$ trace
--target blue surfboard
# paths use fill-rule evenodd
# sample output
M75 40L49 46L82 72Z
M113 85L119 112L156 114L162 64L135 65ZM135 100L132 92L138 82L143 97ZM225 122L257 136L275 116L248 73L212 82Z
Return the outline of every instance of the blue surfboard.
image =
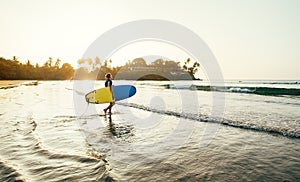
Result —
M113 95L114 95L114 99L113 101L112 95L110 91L109 87L98 89L88 93L85 97L87 102L96 104L107 103L115 101L119 101L133 96L136 92L136 88L132 85L117 85L112 87Z
M133 96L136 92L136 88L134 86L130 85L116 85L118 86L113 86L113 92L115 101L117 101L121 100L126 99Z

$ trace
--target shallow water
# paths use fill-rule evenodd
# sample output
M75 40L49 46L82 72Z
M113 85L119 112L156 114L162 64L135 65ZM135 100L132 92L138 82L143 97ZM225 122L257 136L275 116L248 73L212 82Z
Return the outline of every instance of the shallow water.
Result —
M107 105L87 105L84 100L83 93L102 86L102 82L91 82L92 86L85 87L85 81L77 83L66 81L45 81L35 85L24 85L20 84L15 87L7 89L0 89L0 121L1 128L0 139L2 144L0 148L0 181L61 181L65 180L74 181L177 181L240 181L244 180L259 181L299 181L300 159L299 131L300 127L298 108L300 104L299 97L264 96L244 93L225 93L224 101L214 102L215 92L210 92L199 90L168 88L162 85L175 83L154 82L129 82L137 87L137 93L134 97L115 104L112 117L102 115L102 109ZM174 82L179 86L193 84L185 82ZM116 80L114 84L123 84L128 82ZM218 111L225 111L214 115L216 106Z

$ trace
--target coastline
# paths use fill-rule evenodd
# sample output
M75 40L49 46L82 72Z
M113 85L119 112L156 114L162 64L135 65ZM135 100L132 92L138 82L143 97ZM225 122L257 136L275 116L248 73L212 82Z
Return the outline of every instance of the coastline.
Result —
M28 82L28 80L0 80L0 89L7 89L17 87L21 85L25 82Z
M39 82L36 80L0 80L0 89L8 89L16 87L23 85L29 86L36 85L34 86L38 85Z

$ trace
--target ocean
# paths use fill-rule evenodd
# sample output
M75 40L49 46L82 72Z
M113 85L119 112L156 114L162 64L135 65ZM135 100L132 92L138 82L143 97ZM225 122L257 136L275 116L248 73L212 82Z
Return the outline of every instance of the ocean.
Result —
M108 104L95 105L86 103L84 95L93 89L103 87L104 81L0 81L0 88L0 181L300 181L300 80L271 80L232 80L214 85L207 81L128 81L116 80L113 85L132 84L137 88L137 94L126 100L116 102L111 115L104 115L103 110Z

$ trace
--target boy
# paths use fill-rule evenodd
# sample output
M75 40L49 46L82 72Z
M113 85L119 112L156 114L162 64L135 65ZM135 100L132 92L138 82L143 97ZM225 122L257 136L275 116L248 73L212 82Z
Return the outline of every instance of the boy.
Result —
M105 76L106 80L105 83L105 87L109 87L112 94L113 99L114 98L112 90L112 82L111 78L112 80L112 75L109 73L108 72ZM110 115L111 113L111 108L113 107L114 103L115 102L110 102L109 106L103 110L106 115L107 109L109 112Z

